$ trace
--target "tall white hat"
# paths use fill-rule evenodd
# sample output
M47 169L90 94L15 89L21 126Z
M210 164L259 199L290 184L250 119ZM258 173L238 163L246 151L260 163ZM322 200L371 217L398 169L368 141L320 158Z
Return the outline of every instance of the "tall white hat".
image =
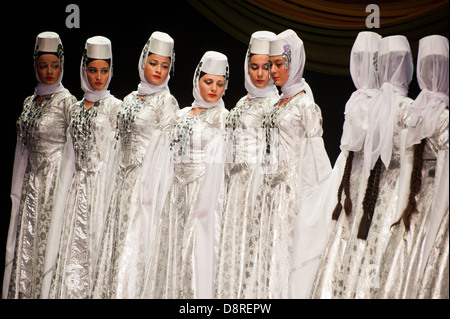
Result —
M266 54L268 55L270 51L270 45L269 40L275 37L276 35L275 33L268 31L257 31L252 34L250 41L249 49L249 53L254 54Z
M62 43L58 34L54 32L52 32L46 31L41 33L36 37L35 52L50 52L55 53L59 51L62 46Z
M89 38L86 42L86 55L88 58L95 59L111 59L112 57L111 42L108 38L101 36L96 36Z
M174 44L174 40L166 33L165 33L157 31L153 32L150 38L149 48L149 52L162 56L167 57L172 57L173 53Z
M223 54L219 52L213 51L209 51L204 54L201 61L200 71L210 74L227 76L228 71L228 62L227 57Z
M285 46L287 42L285 40L278 37L274 38L273 37L270 41L270 47L269 56L274 56L283 55L284 51L284 46Z

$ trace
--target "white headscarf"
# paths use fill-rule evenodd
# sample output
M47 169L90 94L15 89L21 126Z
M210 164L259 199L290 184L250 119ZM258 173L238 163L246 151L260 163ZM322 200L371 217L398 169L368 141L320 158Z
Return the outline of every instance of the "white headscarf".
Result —
M278 34L275 38L270 40L270 56L282 55L287 65L290 69L288 71L289 78L285 84L281 88L282 96L281 94L280 100L294 96L303 90L314 101L313 92L303 77L305 61L306 57L303 42L293 30L289 29Z
M81 87L84 92L84 99L91 102L96 102L109 96L110 96L110 91L107 89L111 80L113 71L113 63L111 46L111 42L108 38L101 36L97 36L89 38L86 42L84 53L81 61L80 72L81 83ZM94 90L90 85L87 76L86 72L87 62L88 58L96 60L105 60L110 59L110 72L107 84L102 90Z
M174 46L174 42L172 38L167 34L159 31L152 32L152 34L143 49L140 58L138 66L139 74L141 82L138 86L138 95L149 95L158 92L162 90L167 90L170 92L168 85L170 77L170 73L164 82L160 85L156 85L149 83L146 79L144 74L148 56L151 53L156 54L162 56L171 58L171 69L173 70L174 65L175 55L173 48Z
M345 121L343 127L343 133L341 139L341 150L346 152L351 151L359 151L363 148L366 133L368 109L370 100L375 96L379 89L379 85L376 70L376 62L378 54L378 46L381 36L374 32L364 31L358 34L351 51L350 58L350 72L354 84L357 90L351 96L347 102L345 108Z
M65 89L61 82L63 77L64 65L64 52L62 43L58 34L54 32L41 32L36 38L34 53L34 61L35 75L38 83L35 89L35 95L41 96L45 96L64 91ZM58 80L56 84L51 85L47 85L41 82L37 71L37 67L36 63L39 55L39 53L47 53L56 55L60 61L61 72Z
M270 46L268 41L272 38L276 36L275 33L267 31L258 31L253 33L250 40L249 47L247 51L244 63L244 84L247 91L247 97L251 99L259 97L271 97L278 98L278 90L271 79L269 83L266 87L262 88L257 88L252 82L250 78L249 72L250 54L263 54L268 55Z
M371 101L369 107L369 125L364 146L364 170L366 175L373 168L379 156L386 167L388 167L391 159L393 143L393 135L396 118L397 109L401 98L407 96L409 83L412 81L413 67L412 56L410 46L406 37L399 35L386 37L380 40L378 51L378 74L379 80L382 85L379 92Z
M222 97L215 103L208 103L201 97L198 84L201 71L207 74L220 75L225 76L225 90L227 89L229 77L229 69L227 57L223 54L219 52L211 51L207 51L203 56L196 69L193 79L193 91L194 101L191 108L197 108L197 107L209 109L218 106L225 106Z
M410 119L406 145L408 147L419 143L424 138L430 137L435 131L437 121L441 113L449 104L449 43L447 38L439 35L433 35L422 38L419 42L419 46L417 62L417 80L422 91L420 93L412 104L409 111Z

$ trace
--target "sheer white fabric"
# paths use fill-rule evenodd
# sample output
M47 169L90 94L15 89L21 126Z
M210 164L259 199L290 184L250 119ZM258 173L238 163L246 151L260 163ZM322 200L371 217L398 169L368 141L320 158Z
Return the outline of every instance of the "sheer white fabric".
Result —
M373 98L369 107L369 120L364 147L364 171L366 178L369 174L370 170L374 167L379 156L386 167L388 167L391 160L394 124L398 105L401 98L407 95L409 83L412 81L413 69L412 55L408 40L403 36L390 36L380 40L378 51L378 69L379 81L381 85L380 92Z
M381 36L373 32L364 31L359 33L352 48L350 55L350 73L354 84L357 90L351 95L345 106L345 121L343 125L343 130L340 147L346 154L350 151L359 151L363 148L366 133L365 129L368 125L368 111L369 101L378 93L379 85L376 70L378 54L378 46Z
M449 102L449 57L449 48L448 39L442 36L433 35L421 39L419 42L419 48L417 62L417 80L422 90L411 107L410 112L410 127L407 138L407 147L419 143L424 138L431 136L434 132L437 121L443 109L448 108Z

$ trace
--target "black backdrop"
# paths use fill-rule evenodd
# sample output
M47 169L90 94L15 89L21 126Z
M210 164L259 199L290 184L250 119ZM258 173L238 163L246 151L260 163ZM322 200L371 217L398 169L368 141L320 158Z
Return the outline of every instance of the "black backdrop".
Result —
M79 70L81 56L86 39L92 36L101 35L108 37L112 42L113 56L113 77L109 88L112 94L121 99L137 88L139 81L137 66L141 50L153 31L167 32L174 38L176 55L175 72L169 83L171 92L179 102L180 107L189 106L193 100L192 93L192 77L196 66L205 51L212 50L221 52L228 56L230 68L230 83L224 99L227 108L231 109L242 96L246 94L243 83L243 63L247 45L237 40L208 20L185 1L153 1L141 2L119 1L78 3L80 11L80 28L66 28L66 7L71 2L59 1L57 2L39 2L11 3L2 7L0 15L3 33L0 40L2 55L2 74L6 75L2 87L2 152L4 156L2 175L3 190L1 200L4 206L0 219L0 275L3 279L4 254L11 207L9 196L15 144L16 140L15 123L22 110L23 100L33 93L36 83L32 61L35 38L38 33L45 31L55 31L61 36L65 51L65 65L63 83L78 99L82 99L83 93L80 87ZM310 71L306 63L305 77L313 91L316 102L322 109L325 146L332 165L339 154L339 143L342 130L344 106L354 89L351 78L347 76L336 76ZM415 77L410 86L409 96L415 98L419 92ZM305 42L306 57L308 61L308 43Z

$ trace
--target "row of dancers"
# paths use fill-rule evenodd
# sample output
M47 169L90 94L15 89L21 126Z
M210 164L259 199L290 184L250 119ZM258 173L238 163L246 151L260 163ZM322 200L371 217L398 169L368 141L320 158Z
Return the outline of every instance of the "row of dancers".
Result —
M137 89L120 101L107 90L112 77L113 58L110 40L100 35L86 41L79 72L84 96L80 102L62 85L64 54L61 38L52 31L37 35L34 56L37 84L35 93L26 99L17 124L17 139L11 192L12 206L2 298L448 298L448 39L435 34L420 39L416 74L421 91L414 101L406 95L413 73L413 59L407 38L400 35L382 37L373 32L361 31L356 38L350 54L350 72L356 89L347 102L339 158L331 166L322 139L322 113L303 75L306 56L302 41L292 29L277 34L262 30L252 34L244 60L245 96L228 112L222 99L229 80L228 58L220 52L206 51L193 73L193 105L181 109L168 88L174 60L174 40L167 34L156 30L145 44L138 63L140 82Z

